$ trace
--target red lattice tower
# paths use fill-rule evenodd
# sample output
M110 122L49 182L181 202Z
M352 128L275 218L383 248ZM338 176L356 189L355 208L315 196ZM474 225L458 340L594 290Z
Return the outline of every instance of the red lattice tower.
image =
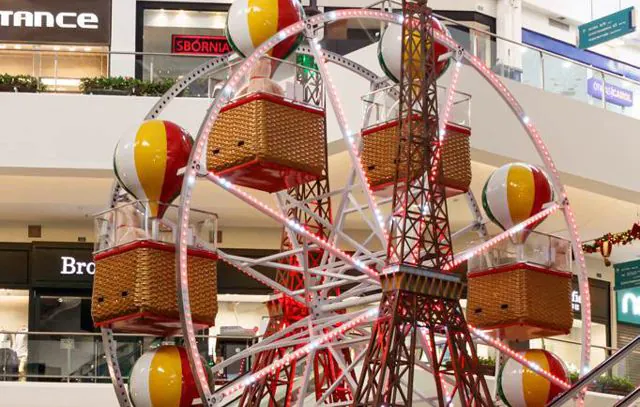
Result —
M290 406L295 400L293 388L297 365L295 360L290 365L276 371L245 389L240 402L240 406L259 406L264 398L268 398L270 407L279 406ZM288 195L299 202L305 202L311 213L331 224L331 202L328 196L330 191L328 177L326 170L321 179L288 190ZM308 316L310 311L306 306L281 293L274 293L278 296L267 304L270 318L265 334L265 338ZM320 349L314 354L313 367L316 399L320 397L335 381L343 373L333 355L326 349ZM303 69L299 69L298 80L303 84L304 102L320 105L322 97L322 82L319 75L309 73ZM327 229L314 216L293 206L287 211L287 218L295 220L319 237L328 239ZM276 282L292 291L304 290L304 276L298 272L279 268L276 275ZM258 372L294 349L285 347L260 352L257 356L251 372ZM341 384L326 398L325 403L341 402L352 400L352 395L343 377ZM324 253L322 249L307 250L307 266L311 268L320 266ZM294 248L286 229L282 231L281 252L288 251ZM285 263L298 266L298 256L292 254ZM351 354L346 350L341 353L347 365L351 363ZM289 337L309 330L306 326L291 332ZM284 386L286 396L278 398L277 393ZM339 295L339 289L335 289L332 294ZM327 168L327 158L325 154L325 168ZM310 303L314 298L306 298ZM298 247L303 242L297 242ZM325 197L320 199L314 197Z
M400 87L400 123L393 205L393 224L389 239L386 267L381 275L383 294L379 310L379 318L373 329L354 400L354 406L411 406L413 402L413 384L417 342L423 337L433 373L440 407L449 405L456 396L462 406L492 406L492 401L485 381L478 369L478 360L459 301L464 286L460 275L448 270L453 260L453 254L440 155L441 146L439 138L436 78L436 62L431 12L426 0L403 0L403 33L402 52L403 58ZM442 335L447 339L443 350L437 348L435 335ZM450 394L444 383L446 378L453 385ZM422 115L422 120L415 120L413 115ZM450 356L450 361L444 361L446 355Z

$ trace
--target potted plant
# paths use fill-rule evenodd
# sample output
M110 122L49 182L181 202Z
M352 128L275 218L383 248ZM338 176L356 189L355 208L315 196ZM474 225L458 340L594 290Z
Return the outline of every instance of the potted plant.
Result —
M167 92L175 83L175 79L164 78L157 80L153 81L138 81L136 89L134 94L141 96L160 96Z
M87 94L112 95L132 95L136 84L136 79L129 77L117 76L119 77L98 77L82 78L81 80L80 89L82 93Z
M496 363L495 359L491 357L486 358L482 357L478 357L479 365L479 369L481 373L485 376L493 376L495 375L495 371Z
M495 365L496 363L494 358L490 357L486 358L482 357L478 357L479 367L479 372L484 376L495 376ZM451 361L446 361L445 366L448 370L453 368Z
M30 75L13 75L5 73L5 74L0 75L0 91L5 92L23 92L34 93L45 89L45 87L38 78Z
M591 387L591 390L594 391L604 393L624 396L628 394L636 388L630 379L626 377L622 377L611 375L603 375L597 378L595 382Z
M100 77L82 78L80 88L83 94L116 95L157 96L162 95L172 87L175 83L175 79L160 79L155 81L141 80L135 78L118 76L120 77Z

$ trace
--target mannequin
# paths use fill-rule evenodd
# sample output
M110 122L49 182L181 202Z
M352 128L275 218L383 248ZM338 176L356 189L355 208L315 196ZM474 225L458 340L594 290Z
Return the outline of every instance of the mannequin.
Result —
M238 92L238 96L243 96L245 95L259 92L272 94L280 97L284 96L284 91L281 86L271 79L270 79L272 72L272 61L263 57L255 66L250 76L248 83Z
M111 224L112 219L115 217L115 222L113 223L115 231L113 246L118 246L140 239L145 239L147 236L145 232L141 227L140 215L133 204L126 204L109 213L108 216Z
M19 362L18 369L19 377L19 381L23 382L26 381L26 370L28 355L28 340L27 329L26 325L22 325L15 336L13 347Z
M0 349L11 349L13 344L13 335L9 333L7 333L5 327L0 327Z
M5 328L0 328L0 379L3 375L5 380L15 380L11 378L18 372L18 360L15 352L12 348L13 342L14 342L12 334L4 332ZM12 375L7 378L6 375Z

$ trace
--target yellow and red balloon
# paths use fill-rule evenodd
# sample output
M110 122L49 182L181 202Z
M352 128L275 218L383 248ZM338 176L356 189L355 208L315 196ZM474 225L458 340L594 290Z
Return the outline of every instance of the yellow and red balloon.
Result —
M138 200L147 201L151 217L162 217L167 208L166 204L171 203L180 193L183 177L179 171L187 165L190 153L193 146L193 139L184 129L172 122L159 120L148 120L143 123L135 134L128 134L119 141L114 152L114 171L120 185Z
M172 345L163 346L145 353L137 360L131 371L129 386L130 394L135 407L190 407L198 394L185 349L181 347Z
M389 78L398 83L400 82L401 70L401 66L403 58L402 51L402 42L403 26L395 24L390 24L383 33L378 45L378 58L382 68ZM440 43L436 43L434 47L436 61L436 76L439 77L446 71L450 64L451 58L439 59L444 55L449 52L448 48ZM432 18L431 20L434 30L443 34L449 37L451 36L445 25L441 23L438 19Z
M482 194L482 204L489 219L504 230L509 229L542 211L545 205L553 200L554 196L552 187L545 173L536 166L524 163L510 163L499 168L493 172L485 183ZM527 229L533 229L538 223L530 225Z
M229 10L227 19L226 36L232 48L244 57L248 56L260 45L281 30L304 19L304 12L302 6L298 0L235 0ZM269 55L275 58L284 59L294 51L302 40L302 33L285 39L269 51Z
M500 371L498 378L498 394L505 404L510 407L544 407L558 395L563 392L562 388L512 359L509 359ZM522 354L527 361L531 362L565 382L569 381L567 369L564 364L556 355L544 350L536 349L526 351Z

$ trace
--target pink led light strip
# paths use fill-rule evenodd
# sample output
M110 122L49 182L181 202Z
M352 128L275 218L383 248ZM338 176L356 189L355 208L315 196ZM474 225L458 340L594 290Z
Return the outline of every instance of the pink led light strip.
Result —
M488 344L502 352L504 352L519 363L523 365L565 390L569 389L572 386L558 377L543 369L538 364L530 362L519 353L514 351L502 342L501 341L490 336L483 331L476 328L469 324L468 325L469 327L474 334L479 337Z
M523 231L526 227L536 222L541 220L560 209L559 204L552 204L551 206L535 215L483 243L456 256L454 260L446 269L451 269L456 267L475 256L485 253L495 245L506 239L514 236L518 233Z
M316 338L308 344L287 355L248 377L241 382L234 385L222 392L222 397L227 397L239 391L261 379L269 374L274 374L283 367L288 366L291 362L299 359L305 356L318 347L337 338L338 336L359 325L367 322L378 314L378 308L370 310L358 317L321 336Z
M375 216L377 222L382 232L384 240L388 242L388 232L385 227L383 215L378 207L369 181L366 174L359 149L355 137L355 133L349 128L344 110L341 103L331 77L328 71L327 65L321 53L321 46L316 38L311 42L311 50L316 60L320 72L325 81L327 91L339 126L349 150L352 161L356 165L355 169L359 179L364 188L367 195L367 201Z
M461 64L456 61L453 72L450 85L447 91L446 98L445 107L440 117L438 128L439 143L436 156L434 160L434 164L432 168L432 172L429 179L429 182L435 183L438 175L442 148L442 144L446 135L446 126L449 120L454 102L455 94L459 78Z

